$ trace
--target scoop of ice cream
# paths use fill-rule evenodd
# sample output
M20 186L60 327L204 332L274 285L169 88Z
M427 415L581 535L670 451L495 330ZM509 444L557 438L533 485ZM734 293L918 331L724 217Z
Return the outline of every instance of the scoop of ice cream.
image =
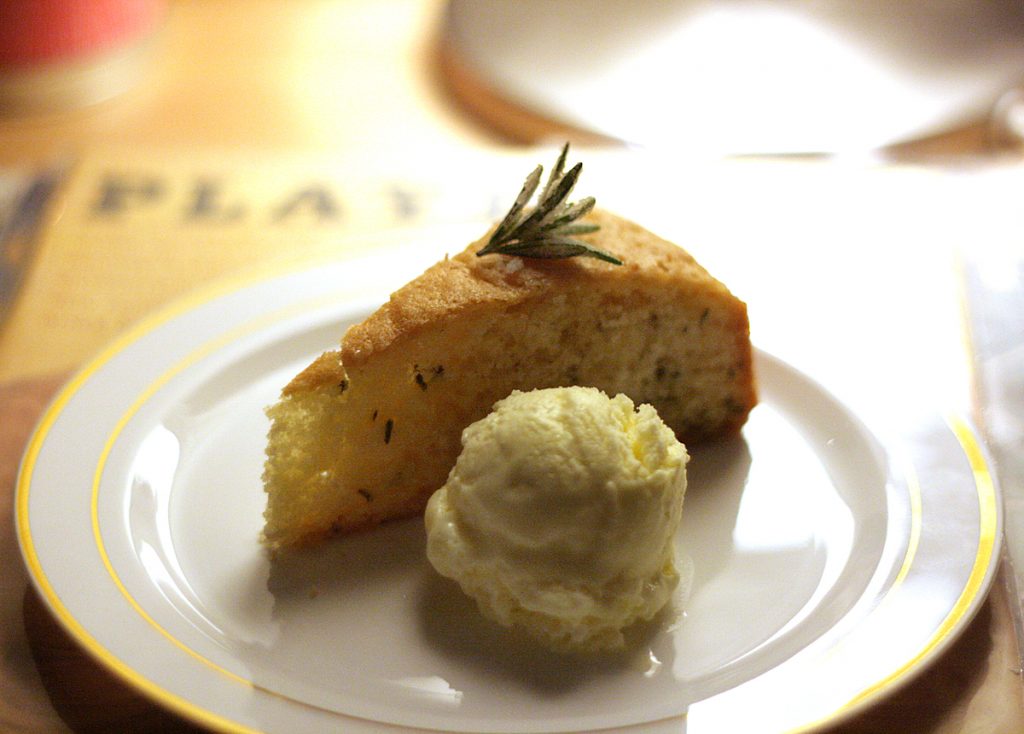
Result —
M463 431L463 449L444 486L431 497L426 513L428 559L438 572L458 582L487 616L505 626L517 625L557 650L595 650L623 646L623 629L640 620L650 619L667 603L680 577L675 566L673 541L680 519L686 483L687 451L650 405L635 406L626 395L610 398L595 388L572 387L516 392L496 404L492 413Z

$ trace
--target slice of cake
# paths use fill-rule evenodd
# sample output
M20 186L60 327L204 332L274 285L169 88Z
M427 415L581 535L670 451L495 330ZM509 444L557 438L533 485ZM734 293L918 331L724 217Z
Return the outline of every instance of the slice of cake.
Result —
M627 220L593 208L593 199L564 203L580 171L579 164L563 175L564 149L534 209L525 208L539 184L540 166L532 173L508 215L487 237L437 264L392 295L380 309L344 334L340 350L324 353L285 387L279 402L267 410L271 421L264 475L267 502L264 541L271 548L294 545L422 512L431 494L444 483L459 454L463 429L488 414L495 403L515 390L577 385L595 387L610 395L625 394L638 404L651 404L684 444L726 436L738 432L756 401L747 308L683 250Z
M590 258L539 260L500 255L477 257L481 242L437 264L395 293L376 313L346 331L339 350L325 353L291 381L268 414L272 420L264 479L268 498L264 541L272 547L294 544L422 512L430 494L443 484L459 453L461 432L514 390L573 385L594 386L610 394L624 393L637 403L650 403L685 444L738 432L756 401L746 306L680 248L615 215L595 210L586 218L601 229L586 239L622 259L621 266Z

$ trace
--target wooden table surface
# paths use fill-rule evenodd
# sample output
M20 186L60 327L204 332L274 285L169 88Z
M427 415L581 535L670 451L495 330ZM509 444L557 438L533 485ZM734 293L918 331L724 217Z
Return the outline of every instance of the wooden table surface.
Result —
M435 43L443 6L436 0L382 0L377 2L310 0L207 0L173 3L147 54L141 83L113 99L91 107L0 117L0 167L25 170L110 145L143 149L204 148L253 152L281 151L334 156L365 150L506 151L554 132L571 134L488 96L468 73L440 55ZM19 559L11 512L17 462L35 419L73 365L46 350L23 355L0 350L5 360L0 388L0 712L1 731L187 731L191 728L124 687L85 656L59 628L30 589ZM1024 730L1024 715L1012 622L1002 588L998 586L967 632L936 665L902 691L834 732L998 733ZM931 157L991 153L983 125L893 151L897 159L926 161ZM495 110L522 123L519 131L489 127L485 121ZM99 347L109 334L85 331L83 343ZM17 324L7 323L0 334L0 346L15 333ZM478 110L468 111L456 100L459 95L472 97ZM190 288L192 283L171 284L168 292Z

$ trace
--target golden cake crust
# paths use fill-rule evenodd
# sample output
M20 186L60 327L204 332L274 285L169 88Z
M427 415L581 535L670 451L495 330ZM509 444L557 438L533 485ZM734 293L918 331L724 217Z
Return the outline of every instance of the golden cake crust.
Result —
M734 300L731 294L683 249L651 233L637 224L603 210L593 210L586 220L600 226L600 230L585 238L594 245L619 257L624 263L618 267L592 258L532 259L495 255L479 257L475 254L486 241L487 235L452 257L447 257L431 267L416 279L395 292L387 303L361 323L352 326L343 337L341 357L344 364L355 365L371 359L375 353L405 339L412 339L424 328L433 328L447 320L465 318L477 308L521 302L535 293L559 288L559 281L629 282L641 278L650 282L650 287L699 288L717 292L724 301Z

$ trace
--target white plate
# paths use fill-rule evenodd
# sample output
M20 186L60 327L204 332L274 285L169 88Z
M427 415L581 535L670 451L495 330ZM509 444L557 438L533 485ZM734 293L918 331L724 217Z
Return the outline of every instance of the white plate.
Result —
M628 726L677 732L782 731L834 723L909 680L953 640L981 604L993 574L1001 531L1000 503L977 438L963 419L940 420L898 446L886 446L823 387L777 357L757 353L762 398L740 440L694 450L679 549L692 564L691 587L628 656L584 661L547 654L485 622L455 587L436 576L424 559L422 522L412 520L334 542L291 560L271 563L257 544L264 498L260 480L266 420L262 412L293 373L337 341L347 324L363 318L388 292L444 253L437 243L467 241L462 231L413 235L411 247L380 239L383 254L280 274L198 296L146 321L99 356L58 395L29 444L17 490L18 535L29 574L53 612L80 644L126 681L170 709L208 727L241 731L378 731L383 725L464 731L556 731Z
M724 3L711 0L605 1L600 13L591 12L586 0L512 0L481 2L454 0L445 6L443 37L476 83L466 86L479 98L481 85L505 104L471 103L494 119L510 105L553 122L665 153L667 148L707 156L862 152L937 135L988 119L996 100L1019 84L1024 57L1021 8L1014 3L902 1L896 19L887 0L860 0L854 12L846 0L819 0L813 3ZM508 115L502 126L516 125L517 115Z

